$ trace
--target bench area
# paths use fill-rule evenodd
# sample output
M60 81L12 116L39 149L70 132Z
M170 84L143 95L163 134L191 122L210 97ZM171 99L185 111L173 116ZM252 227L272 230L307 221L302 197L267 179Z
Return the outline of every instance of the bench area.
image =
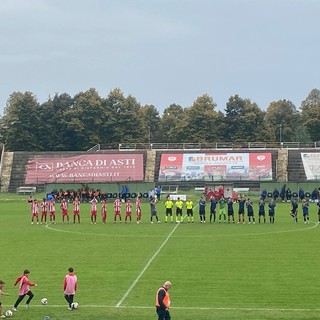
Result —
M36 187L28 186L21 186L19 187L18 187L16 191L18 195L20 194L21 196L21 194L25 195L27 194L32 195L36 193Z

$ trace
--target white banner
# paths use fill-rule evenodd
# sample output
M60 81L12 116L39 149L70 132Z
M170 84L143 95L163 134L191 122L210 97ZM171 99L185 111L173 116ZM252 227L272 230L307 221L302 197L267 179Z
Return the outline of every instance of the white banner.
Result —
M320 177L320 153L301 153L302 162L303 164L307 180L312 180L319 179Z

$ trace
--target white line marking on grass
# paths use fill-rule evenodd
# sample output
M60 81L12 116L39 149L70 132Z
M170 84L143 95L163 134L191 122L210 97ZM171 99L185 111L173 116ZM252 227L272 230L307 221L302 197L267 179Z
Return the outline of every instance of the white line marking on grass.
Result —
M131 292L137 283L143 275L152 262L154 260L161 250L163 248L180 224L179 222L173 229L155 253L149 260L146 265L134 281L127 291L116 305L116 307L120 307L123 302Z
M273 308L251 307L196 307L172 306L171 309L182 310L197 310L202 311L200 310L207 311L213 310L230 311L253 311L251 312L258 311L270 311L293 312L305 312L320 311L319 308L310 309L312 308ZM111 308L133 309L154 309L154 306L125 306L103 305L95 305L91 304L85 305L80 304L80 308L106 308L113 309ZM32 304L30 308L45 308L43 309L52 308L67 308L67 305L36 305ZM3 305L5 307L9 307L13 305Z
M58 232L75 234L82 235L88 235L97 236L110 237L114 238L115 237L121 237L128 238L132 237L137 238L163 238L163 235L153 235L155 236L149 235L141 235L133 234L129 235L123 234L117 234L99 233L91 233L75 231L59 229L60 228L54 228L48 225L46 225L46 229L47 228L50 230Z
M314 225L297 229L286 230L282 230L266 232L260 232L256 229L257 233L248 233L240 234L235 232L231 234L217 234L203 235L199 234L193 235L185 235L171 236L177 238L205 238L228 237L233 237L254 236L267 235L285 233L298 232L303 231L307 231L320 226L317 222L309 221ZM128 238L132 237L137 238L162 238L164 235L140 235L134 234L130 235L122 234L115 234L101 233L103 234L95 233L89 233L76 231L66 230L51 227L50 225L46 225L46 228L53 231L67 233L82 235L87 235L107 237L121 237ZM185 215L183 219L187 216ZM214 229L215 231L218 229ZM251 227L255 228L254 226Z

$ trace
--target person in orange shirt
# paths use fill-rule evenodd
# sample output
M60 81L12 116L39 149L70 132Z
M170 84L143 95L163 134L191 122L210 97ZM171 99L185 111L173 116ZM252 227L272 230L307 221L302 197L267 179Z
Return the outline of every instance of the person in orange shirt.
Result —
M168 292L168 291L171 287L171 283L170 281L166 281L163 285L163 286L159 288L156 294L156 312L158 316L158 320L170 320L171 318L169 311L170 305L170 296Z

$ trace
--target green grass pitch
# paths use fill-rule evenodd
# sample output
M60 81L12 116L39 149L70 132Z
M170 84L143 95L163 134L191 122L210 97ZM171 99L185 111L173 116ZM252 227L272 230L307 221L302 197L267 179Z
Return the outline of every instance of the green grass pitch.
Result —
M196 320L217 319L221 320L320 319L319 298L320 286L318 278L320 239L316 204L310 204L310 224L303 224L300 206L299 223L295 224L289 216L290 204L277 203L275 224L221 224L200 224L195 209L195 223L164 224L164 203L158 203L157 208L161 223L150 224L149 204L143 203L143 224L113 224L113 210L109 203L107 225L101 224L100 213L97 225L90 225L89 204L82 204L81 209L82 224L62 224L60 212L57 208L57 225L30 225L30 209L23 196L0 195L1 261L0 278L6 282L4 289L10 296L0 296L4 311L11 308L17 297L17 287L13 287L14 280L26 268L31 270L30 279L39 285L32 289L35 297L28 310L21 304L12 319L34 320L43 319L46 315L55 320L82 320L86 319L139 320L157 319L154 306L156 289L166 280L171 280L171 319ZM78 310L69 311L63 296L63 279L69 266L74 267L80 285L74 300L80 305ZM48 299L48 305L42 306L40 300L44 297ZM255 212L257 212L257 201L255 201Z

